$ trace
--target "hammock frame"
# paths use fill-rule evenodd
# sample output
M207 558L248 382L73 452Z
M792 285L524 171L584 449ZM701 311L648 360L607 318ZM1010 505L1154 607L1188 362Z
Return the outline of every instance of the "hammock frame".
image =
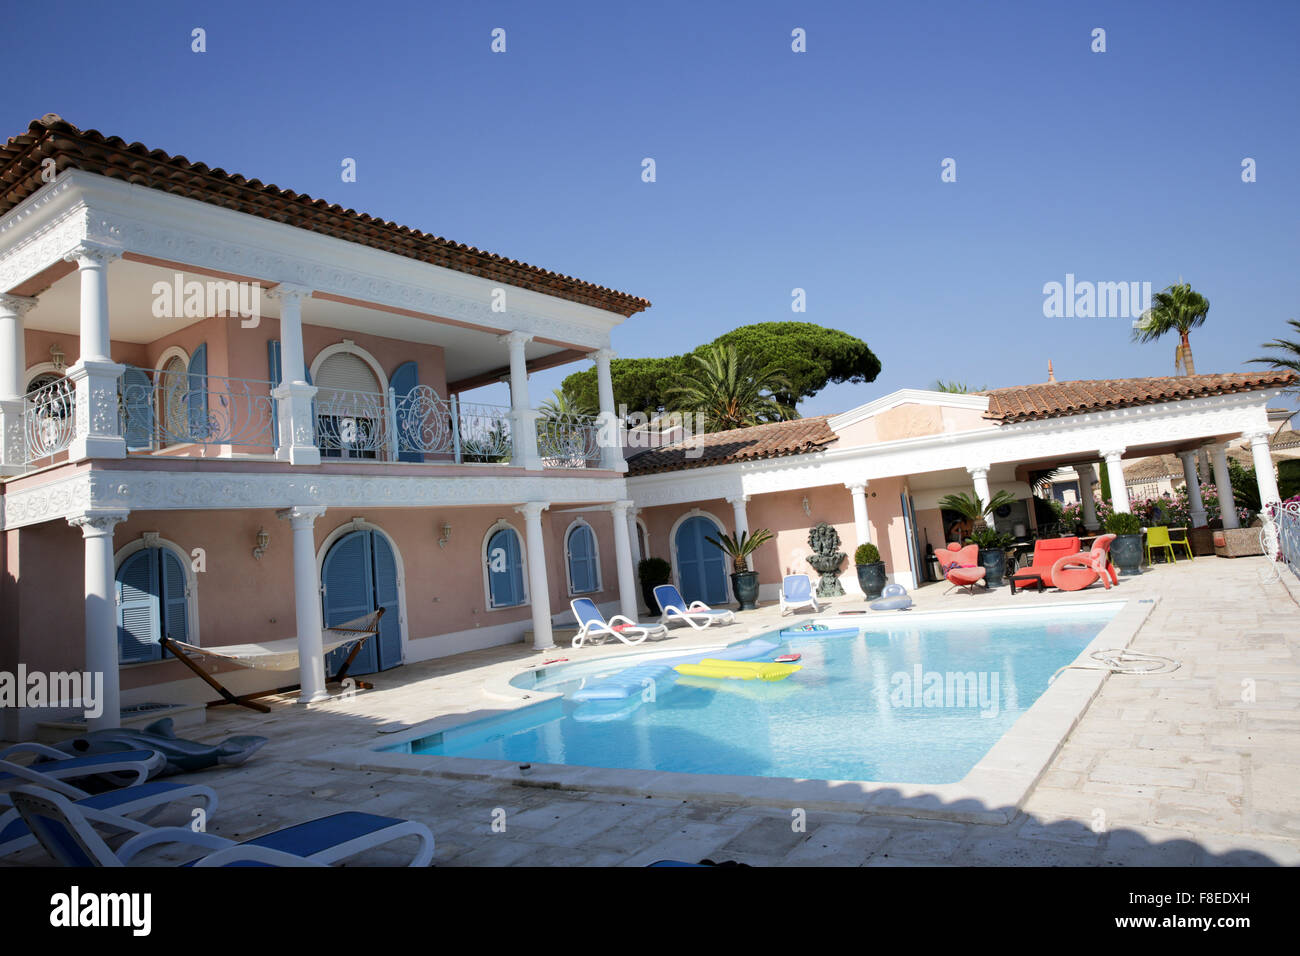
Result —
M164 650L190 670L220 695L222 700L208 702L206 706L211 707L233 704L251 709L261 713L270 713L271 708L256 699L300 690L301 684L294 684L245 695L235 695L195 661L192 655L199 656L206 655L230 661L244 667L253 667L236 658L221 655L218 648L196 648L188 654L186 649L190 645L182 645L165 635L160 642ZM381 607L376 612L331 628L324 628L323 631L354 632L358 634L350 652L334 676L326 678L326 685L341 684L347 677L348 671L366 640L378 633L379 623L385 611ZM373 684L353 678L355 686L361 689L373 689Z

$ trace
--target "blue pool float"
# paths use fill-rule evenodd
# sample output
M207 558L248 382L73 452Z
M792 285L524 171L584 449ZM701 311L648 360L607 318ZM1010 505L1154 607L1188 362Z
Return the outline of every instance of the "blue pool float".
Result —
M897 610L907 610L913 606L913 602L906 589L901 585L894 582L885 586L883 590L881 599L868 605L874 611Z
M808 638L812 637L819 638L836 638L857 636L859 632L859 627L835 628L829 628L821 626L816 629L800 628L783 629L779 635L785 640Z

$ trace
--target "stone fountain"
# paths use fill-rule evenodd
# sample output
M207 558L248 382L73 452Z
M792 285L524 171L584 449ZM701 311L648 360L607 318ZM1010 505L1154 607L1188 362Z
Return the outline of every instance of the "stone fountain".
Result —
M838 572L846 556L845 552L840 551L841 539L834 527L823 520L809 530L808 542L814 553L805 559L820 575L817 591L817 597L827 597L842 596L845 592L838 579Z

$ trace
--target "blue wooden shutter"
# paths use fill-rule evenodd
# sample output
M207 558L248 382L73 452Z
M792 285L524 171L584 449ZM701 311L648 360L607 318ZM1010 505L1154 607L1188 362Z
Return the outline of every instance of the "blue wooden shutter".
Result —
M582 523L572 529L569 536L568 555L572 593L587 593L597 590L597 582L596 553L594 537L590 527Z
M187 371L187 394L188 436L191 441L201 442L207 440L209 431L208 391L207 386L207 362L206 343L198 346L192 354Z
M489 587L492 605L496 607L516 606L523 603L522 570L522 560L518 534L512 529L506 528L498 531L490 538L488 548ZM494 555L498 550L504 553L503 567L499 570L493 569Z
M186 577L183 565L178 556L169 550L159 549L160 560L160 594L162 609L161 634L184 643L189 641L188 622L188 603L186 593Z
M124 434L128 450L147 450L151 448L154 433L153 402L153 390L151 381L145 370L132 366L127 366L123 378L125 421Z
M395 556L389 541L381 534L370 531L374 568L375 604L384 610L377 641L378 647L378 669L383 670L400 664L402 658L400 608L400 599Z
M274 391L281 383L281 344L279 340L271 339L267 344L270 390ZM278 422L278 402L273 396L270 401L271 417L271 444L274 449L279 447Z
M158 566L156 552L151 549L145 549L131 555L123 561L116 574L117 610L119 657L120 663L135 663L159 658L160 609L158 594Z
M418 367L416 361L409 361L399 366L392 374L389 384L394 393L397 404L398 434L398 460L405 462L423 462L423 456L406 437L402 426L405 400L418 385ZM409 423L414 427L414 423Z
M374 589L369 531L355 531L341 538L331 549L325 559L322 571L324 590L324 623L326 627L347 622L373 611ZM366 642L355 661L351 672L359 674L373 672L378 665L374 638ZM336 649L327 656L327 673L334 674L352 648L348 646Z

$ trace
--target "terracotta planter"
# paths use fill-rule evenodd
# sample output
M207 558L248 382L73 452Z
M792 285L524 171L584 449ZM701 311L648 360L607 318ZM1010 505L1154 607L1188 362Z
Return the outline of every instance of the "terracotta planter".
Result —
M873 600L880 597L886 582L885 564L882 560L874 563L856 566L857 575L859 584L868 600Z

